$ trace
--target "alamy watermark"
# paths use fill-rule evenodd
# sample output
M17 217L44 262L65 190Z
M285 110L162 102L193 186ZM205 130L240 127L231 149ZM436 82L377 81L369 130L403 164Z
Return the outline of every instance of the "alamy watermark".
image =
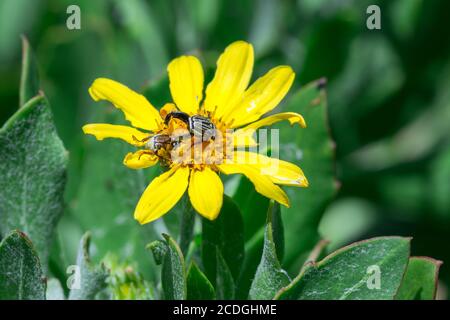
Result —
M368 16L366 21L366 25L369 30L380 30L381 28L381 10L379 6L377 5L371 5L367 7L366 12L369 16Z
M70 275L67 280L66 283L68 289L73 290L77 290L81 288L81 271L79 266L77 265L69 265L66 270L66 274Z
M66 20L66 25L67 29L72 30L80 30L81 28L81 11L79 6L77 5L69 5L66 10L66 13L69 15Z
M366 272L369 276L367 280L366 281L367 288L370 290L376 289L377 290L381 289L381 270L379 266L377 265L372 265L367 268Z

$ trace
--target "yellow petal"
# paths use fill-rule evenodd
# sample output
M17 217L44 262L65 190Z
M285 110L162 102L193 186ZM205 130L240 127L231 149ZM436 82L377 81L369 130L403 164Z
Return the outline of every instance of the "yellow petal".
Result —
M204 76L202 67L200 62L195 56L182 56L171 61L167 68L170 82L170 89L173 100L180 110L189 114L193 114L198 113L199 105L203 98L203 90Z
M216 173L207 167L203 170L195 170L191 171L188 193L192 205L197 212L206 218L210 220L216 219L222 206L224 189L222 181Z
M139 150L139 151L132 153L131 152L126 155L123 161L124 165L132 169L139 169L146 168L150 167L154 165L158 162L158 158L157 156L153 154L149 154L147 150Z
M221 117L229 107L233 106L237 101L241 100L243 94L249 83L252 73L254 58L253 48L251 44L243 41L236 41L228 46L218 60L215 75L211 83L207 86L204 106L207 111L212 111L216 110L215 114L216 118Z
M234 131L231 136L233 144L233 146L237 148L240 147L253 147L258 145L258 142L253 138L254 131L249 132L245 131L246 132L242 132Z
M88 90L92 98L96 101L103 100L107 100L114 104L114 106L122 110L127 120L130 121L133 126L136 127L152 131L156 131L160 128L161 120L159 113L143 95L139 94L122 84L113 80L104 78L97 78Z
M236 128L251 122L258 120L261 116L275 108L288 92L295 78L295 74L290 66L279 66L274 68L260 78L245 91L241 100L237 101L233 107L228 109L226 114L223 116L223 120L229 123L232 121L232 127Z
M107 124L87 124L82 127L83 133L94 135L98 140L102 140L106 138L115 138L120 139L129 143L135 146L142 146L145 144L145 140L150 136L150 134L142 132L134 128L128 126Z
M233 134L235 147L256 146L257 142L253 138L254 133L261 127L269 126L277 122L284 120L288 120L291 125L298 123L302 128L306 128L306 123L304 119L300 114L292 112L286 112L284 113L280 113L270 116L264 118L260 120L250 124L243 128L236 130Z
M273 199L283 205L289 208L289 200L285 192L281 188L274 184L268 176L260 174L258 169L251 165L241 164L222 164L217 166L219 167L220 171L226 174L243 174L254 184L256 191L268 198Z
M273 183L292 186L303 187L308 187L308 181L302 170L296 165L292 163L260 154L251 152L241 151L234 151L234 163L239 164L243 164L253 166L258 173L268 177Z
M173 167L173 168L154 179L146 189L142 195L136 207L134 215L135 219L142 224L148 223L159 218L170 210L179 200L183 195L188 185L189 172L189 168L185 167Z

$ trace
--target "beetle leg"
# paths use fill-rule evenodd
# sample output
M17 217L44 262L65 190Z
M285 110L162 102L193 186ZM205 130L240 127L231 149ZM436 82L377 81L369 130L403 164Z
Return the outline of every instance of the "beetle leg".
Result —
M139 161L141 157L145 154L153 156L155 154L151 151L149 150L146 150L142 151L138 158Z
M142 143L146 142L152 137L150 136L149 136L141 140L137 139L136 136L132 135L132 139L137 142Z

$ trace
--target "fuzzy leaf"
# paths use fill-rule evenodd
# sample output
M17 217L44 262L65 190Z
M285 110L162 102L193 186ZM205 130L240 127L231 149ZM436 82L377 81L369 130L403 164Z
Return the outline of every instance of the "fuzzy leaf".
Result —
M245 255L241 272L237 281L238 285L236 294L236 298L241 299L247 298L249 289L254 275L261 258L263 247L263 241L266 216L262 214L269 205L269 199L263 196L256 191L254 185L244 175L236 177L239 182L232 198L234 202L238 205L242 215L243 221L245 227L244 231L245 241Z
M181 219L179 229L179 238L180 248L183 254L186 255L194 235L194 226L196 215L195 209L192 206L187 196L185 196L182 202Z
M242 217L239 209L233 201L228 197L224 195L223 205L219 216L216 220L212 221L205 219L202 220L203 233L202 246L202 260L207 275L209 279L216 279L216 266L217 256L216 251L219 250L228 267L234 279L237 279L241 268L244 256L244 235Z
M261 214L269 205L269 199L263 196L255 190L255 186L243 175L239 177L239 183L233 197L233 201L238 205L241 212L245 228L245 240L248 241L265 226L266 218L265 214Z
M272 202L268 209L268 215L270 215L272 220L271 219L272 238L275 248L278 261L282 262L284 255L284 249L285 245L284 240L284 228L281 215L281 207L279 203L272 201Z
M203 272L198 268L197 264L193 262L190 266L187 277L187 300L211 300L215 299L215 293L214 288L211 283Z
M169 235L163 234L166 241L167 249L163 262L162 267L161 281L165 300L182 300L186 299L187 295L186 274L183 256L179 247L177 244Z
M217 254L216 259L217 270L216 275L216 293L217 299L222 300L229 300L234 299L235 295L235 283L233 277L229 268L225 260L221 254L219 250L215 250L216 254Z
M258 267L250 289L249 298L252 299L264 299L262 300L272 299L279 290L289 284L291 280L286 272L282 268L277 256L276 244L273 237L277 234L274 228L274 222L278 219L275 217L280 215L279 211L273 209L274 205L272 201L267 214L267 221L265 230L264 245L261 261Z
M310 262L302 271L288 286L280 290L276 295L275 299L326 300L389 300L393 299L401 283L408 261L410 249L410 239L399 237L380 237L354 243L335 252L326 257L318 263ZM379 275L379 287L375 281Z
M245 247L245 256L242 267L242 270L238 279L236 282L238 283L236 295L236 299L247 299L254 275L261 260L264 244L264 236L266 230L262 229L253 236L250 240L246 242Z
M74 281L72 284L72 288L69 294L69 300L88 300L95 299L96 294L106 287L106 280L108 273L103 264L99 266L94 265L91 261L89 253L90 237L90 233L88 232L83 235L80 241L79 249L77 259L77 265L79 273L76 271L72 276L75 282L78 275L80 277L79 288L74 287Z
M167 251L167 247L166 245L163 241L159 240L156 240L147 245L147 249L151 250L154 259L156 264L158 265L162 264L164 258Z
M57 278L51 278L47 281L46 298L48 300L64 300L65 298L63 289L60 282Z
M45 299L46 284L37 254L30 240L22 233L16 230L11 232L4 238L0 244L0 300L41 300Z
M396 298L398 300L433 300L435 299L437 287L439 270L442 262L428 257L410 257L407 270Z
M261 259L263 253L264 243L265 228L261 228L250 240L245 243L245 258L243 264L241 273L237 282L238 283L236 295L238 299L247 299L252 282L254 276ZM284 254L284 230L280 212L280 205L277 203L270 204L268 211L272 211L273 222L272 220L273 241L275 245L277 257L280 262L282 261ZM259 215L262 216L261 211L263 207L259 207Z
M30 237L38 253L44 269L46 269L48 255L55 227L62 213L63 207L63 195L66 178L67 152L56 132L48 102L43 95L39 95L29 101L9 119L0 131L0 232L4 235L15 229L21 230Z

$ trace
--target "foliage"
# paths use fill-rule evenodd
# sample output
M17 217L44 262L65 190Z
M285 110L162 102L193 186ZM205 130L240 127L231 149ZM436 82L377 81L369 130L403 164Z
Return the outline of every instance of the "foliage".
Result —
M22 233L17 231L13 231L4 238L0 244L0 283L2 284L0 288L0 299L11 299L30 300L45 299L46 284L38 256L30 240Z
M27 102L3 127L0 131L0 170L1 174L0 185L0 232L5 235L11 230L19 229L26 233L34 243L45 268L51 245L53 235L57 223L62 214L63 206L63 195L66 176L67 153L62 144L56 132L47 100L41 93Z
M82 30L68 31L61 20L70 1L5 1L0 2L0 117L3 124L0 135L0 299L424 299L436 299L438 283L449 285L450 273L444 268L439 276L441 261L421 256L429 254L447 261L450 218L449 186L450 50L445 31L450 29L449 2L442 1L311 1L244 0L237 3L220 0L172 1L79 1L82 14ZM168 215L149 225L141 226L131 217L134 207L146 185L160 172L158 168L131 171L120 163L130 148L119 141L95 141L82 135L81 126L89 122L123 123L123 118L108 105L90 101L86 90L96 77L108 76L139 90L158 108L171 100L165 67L172 57L194 52L206 66L206 83L212 76L216 59L225 46L236 39L251 41L256 48L254 79L275 65L290 64L298 75L289 96L283 101L279 109L302 113L308 126L304 129L280 123L280 148L269 151L301 167L310 181L309 188L286 188L292 208L281 208L257 193L246 178L226 177L224 204L217 221L199 218L185 197ZM368 31L365 26L365 10L369 4L378 4L382 11L382 30ZM80 267L80 289L66 287L74 278L67 268L72 265ZM22 64L19 60L21 32L30 36L22 39Z

